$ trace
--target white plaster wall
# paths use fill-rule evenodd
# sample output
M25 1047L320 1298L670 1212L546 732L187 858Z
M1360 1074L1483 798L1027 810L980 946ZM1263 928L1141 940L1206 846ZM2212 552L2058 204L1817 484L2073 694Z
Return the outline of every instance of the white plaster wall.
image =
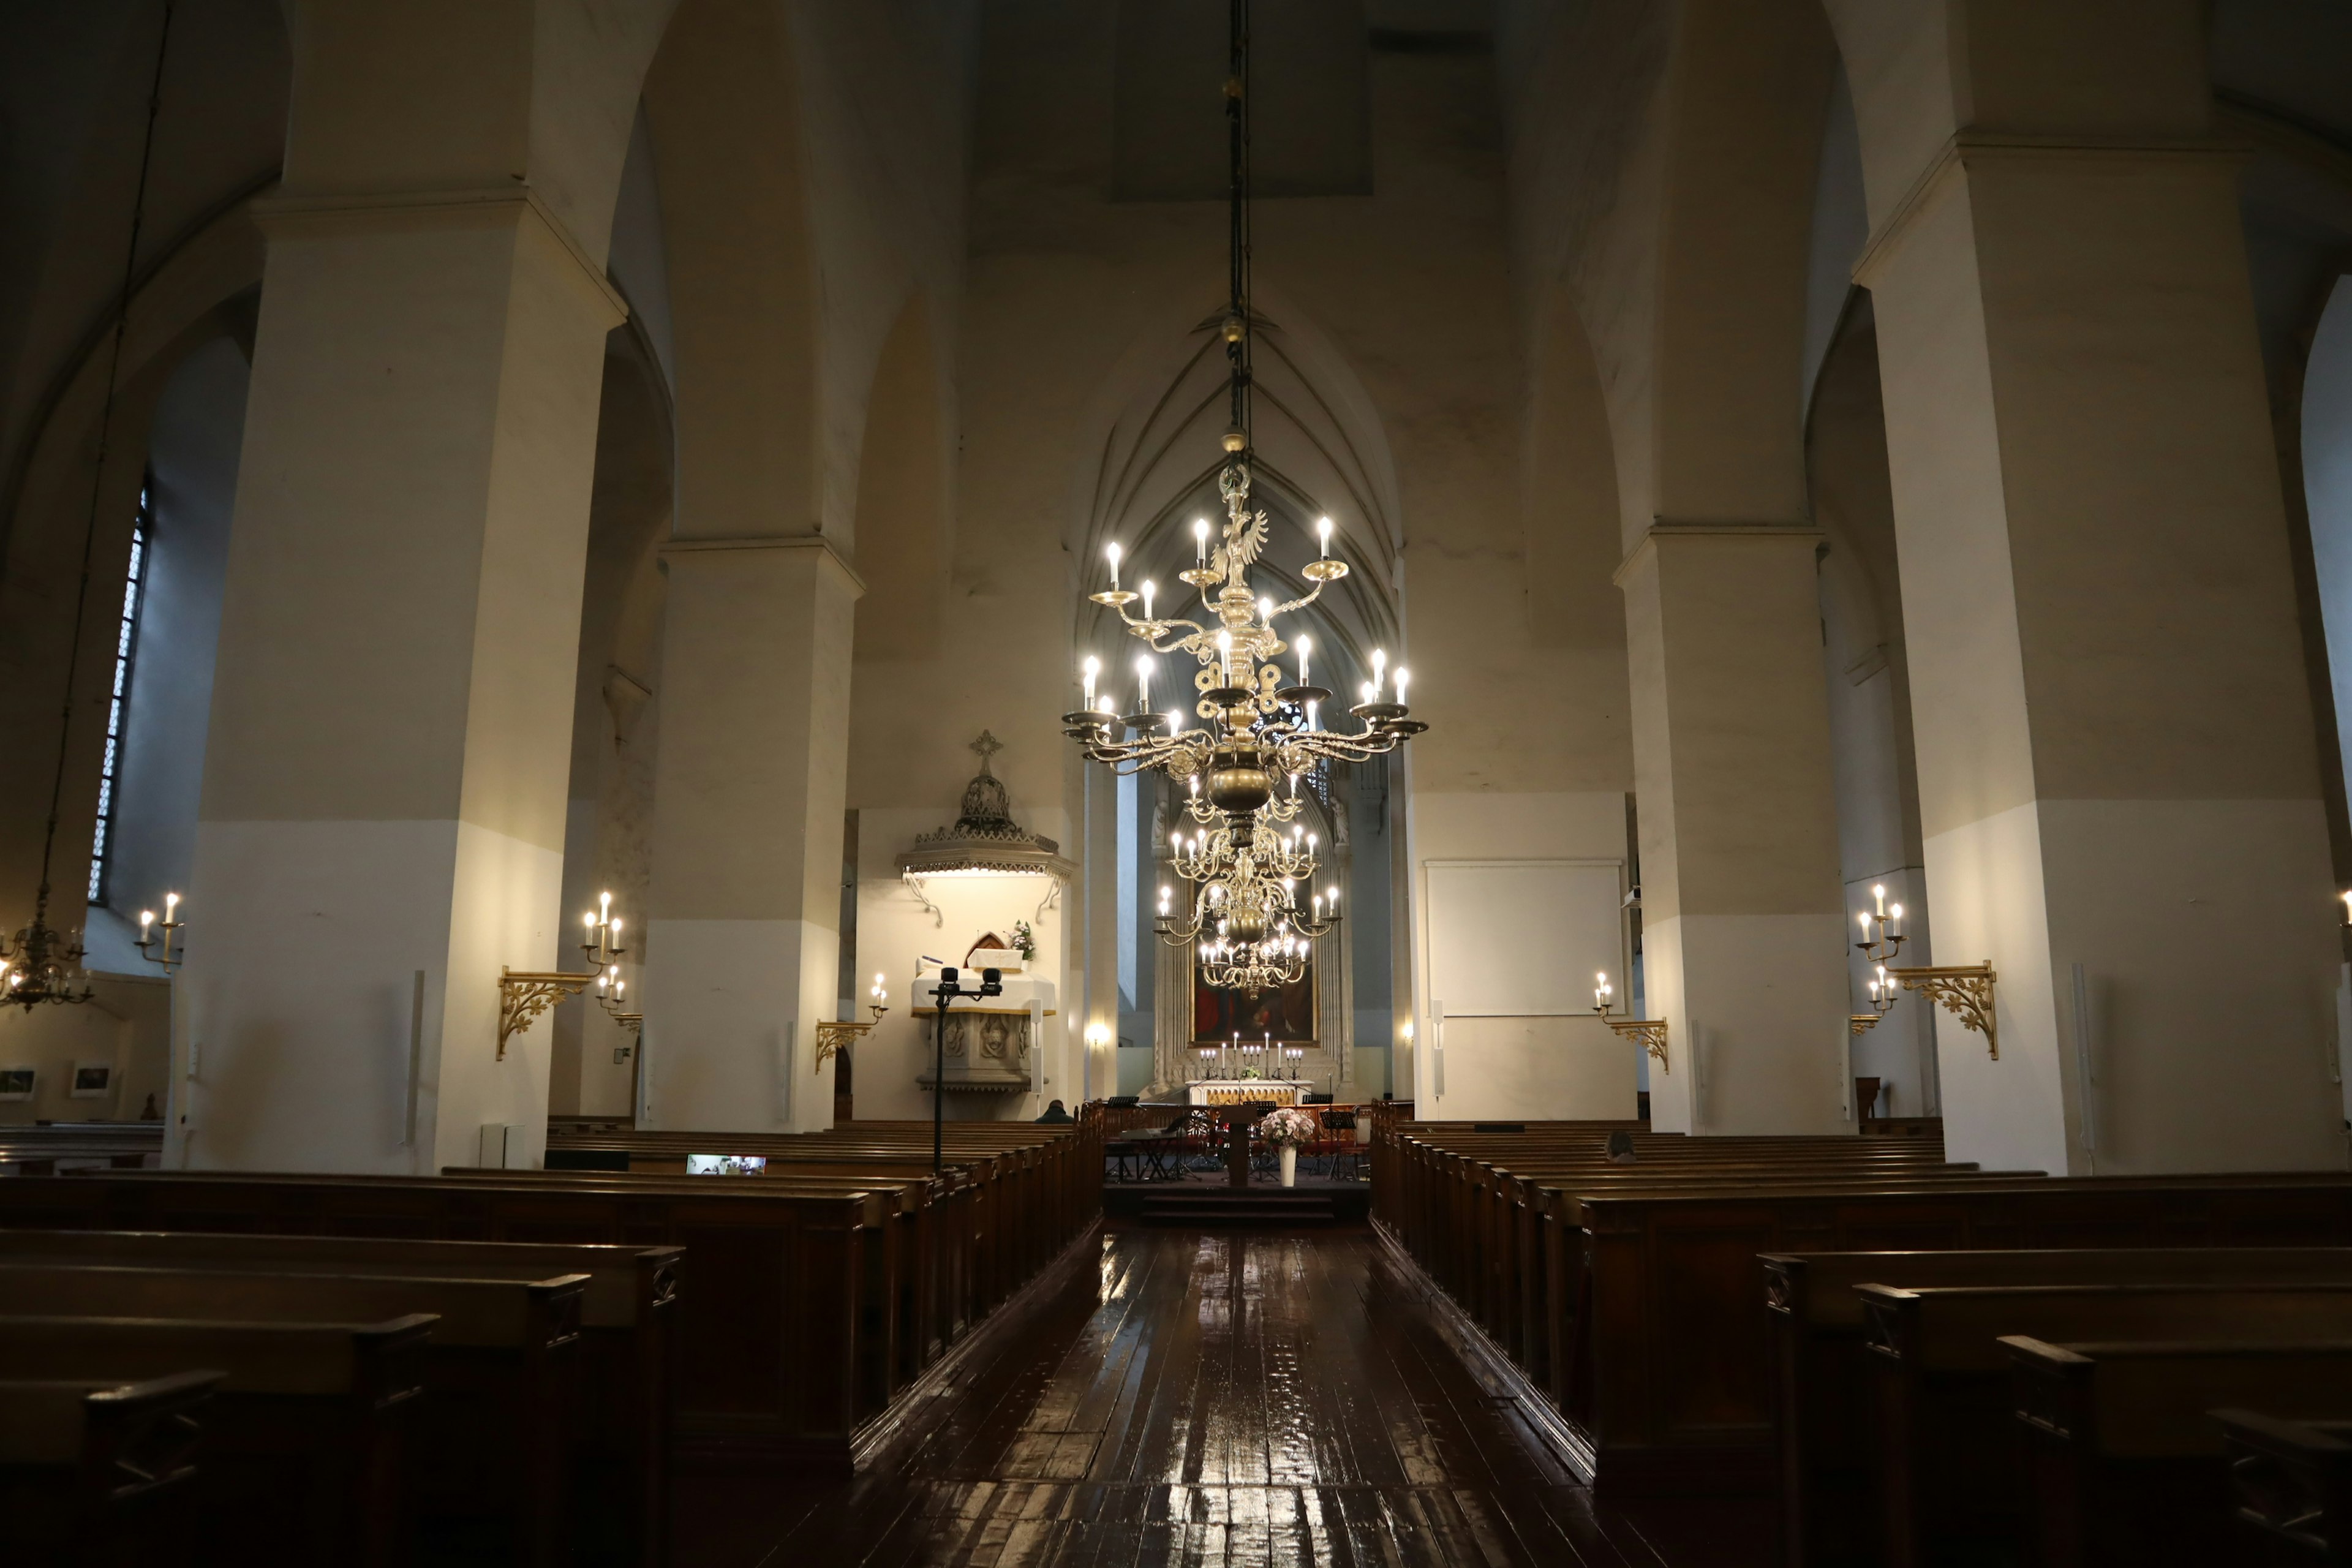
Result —
M1438 1092L1437 1050L1401 1052L1409 1061L1417 1113L1426 1118L1538 1115L1528 1106L1543 1104L1547 1119L1622 1118L1634 1114L1637 1047L1619 1040L1593 1017L1448 1018L1443 1025L1444 1092ZM1624 799L1618 792L1544 793L1416 792L1409 801L1412 871L1411 908L1417 1039L1427 1044L1438 1040L1430 980L1427 868L1432 860L1623 859L1626 851Z

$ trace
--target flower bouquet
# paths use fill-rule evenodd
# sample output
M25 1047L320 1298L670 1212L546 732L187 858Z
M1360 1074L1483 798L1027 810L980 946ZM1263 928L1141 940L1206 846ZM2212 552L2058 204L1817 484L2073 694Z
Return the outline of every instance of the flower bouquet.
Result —
M1312 1112L1295 1107L1281 1107L1268 1113L1258 1124L1258 1132L1268 1144L1277 1148L1297 1148L1314 1142L1320 1134L1320 1125Z
M1313 1142L1320 1133L1320 1123L1311 1112L1294 1107L1281 1107L1271 1111L1259 1122L1257 1131L1266 1142L1278 1151L1282 1185L1287 1188L1295 1184L1297 1159L1300 1148Z

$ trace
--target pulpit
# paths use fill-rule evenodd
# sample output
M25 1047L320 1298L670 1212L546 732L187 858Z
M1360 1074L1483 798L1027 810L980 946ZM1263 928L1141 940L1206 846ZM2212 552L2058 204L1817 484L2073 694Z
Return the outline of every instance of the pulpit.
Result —
M1035 1058L1044 1019L1055 1016L1053 984L1021 973L1016 966L1003 973L1003 994L977 1005L961 1001L950 1005L946 1025L943 1087L947 1093L1025 1093L1033 1089ZM936 989L940 980L936 970L917 978L913 1015L927 1035L938 1028ZM918 1082L926 1090L932 1087L932 1073L924 1071ZM966 981L977 974L977 963Z

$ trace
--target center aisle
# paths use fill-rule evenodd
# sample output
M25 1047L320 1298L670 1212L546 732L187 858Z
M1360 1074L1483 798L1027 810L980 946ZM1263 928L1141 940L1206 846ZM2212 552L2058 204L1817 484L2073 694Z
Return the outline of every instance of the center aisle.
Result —
M1525 1430L1510 1405L1486 1395L1433 1329L1418 1288L1363 1230L1265 1234L1118 1229L1103 1235L1098 1268L1081 1269L996 1352L913 1419L916 1429L856 1481L816 1489L719 1478L680 1482L673 1561L700 1568L814 1568L815 1564L1076 1564L1150 1568L1165 1563L1622 1564L1699 1568L1769 1560L1771 1519L1759 1505L1652 1504L1637 1510L1598 1506Z

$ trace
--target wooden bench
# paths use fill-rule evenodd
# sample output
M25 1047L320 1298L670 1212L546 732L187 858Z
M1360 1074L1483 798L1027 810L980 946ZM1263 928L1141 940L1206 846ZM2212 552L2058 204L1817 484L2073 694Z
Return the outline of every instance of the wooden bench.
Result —
M224 1374L201 1369L130 1384L112 1379L0 1382L0 1559L21 1563L125 1564L178 1557L194 1526L186 1503L199 1469L200 1417Z
M585 1276L572 1275L535 1281L271 1273L0 1260L0 1315L164 1318L247 1322L368 1322L422 1313L437 1319L425 1352L425 1389L406 1473L418 1526L430 1536L478 1542L499 1560L545 1568L566 1557L570 1440L579 1379L579 1309Z
M1972 1544L2000 1551L2022 1537L2027 1496L2003 1337L2021 1334L2062 1342L2211 1339L2331 1339L2352 1320L2352 1283L2289 1285L2147 1285L1970 1286L1906 1289L1869 1283L1856 1288L1869 1322L1882 1470L1885 1561L1900 1568L1938 1561Z
M2239 1537L2220 1409L2249 1402L2287 1415L2325 1415L2352 1409L2352 1317L2347 1317L2344 1337L2328 1342L2288 1340L2052 1343L2026 1336L2006 1337L2015 1414L2022 1428L2029 1520L2025 1541L2041 1568L2192 1568L2231 1561Z
M525 1281L568 1274L585 1276L580 1300L580 1394L572 1430L575 1480L569 1510L582 1541L615 1543L614 1559L649 1565L666 1559L673 1342L670 1334L681 1248L147 1231L88 1232L0 1229L0 1263L104 1264L210 1269L246 1268L269 1273L445 1277Z
M1775 1487L1775 1342L1757 1299L1758 1255L1786 1252L2241 1246L2341 1246L2352 1242L2352 1178L2339 1173L2054 1180L2033 1173L1905 1171L1874 1176L1865 1166L1832 1177L1795 1176L1754 1163L1734 1175L1699 1168L1682 1175L1637 1165L1593 1174L1514 1178L1527 1205L1513 1216L1517 1338L1480 1329L1491 1352L1512 1360L1556 1414L1555 1440L1603 1493L1770 1492ZM1446 1211L1397 1202L1406 1133L1383 1126L1375 1142L1390 1180L1375 1195L1375 1226L1426 1274L1449 1243L1432 1230L1454 1223Z
M1763 1256L1764 1300L1775 1339L1778 1441L1786 1562L1799 1565L1868 1561L1875 1556L1881 1532L1865 1314L1856 1287L1868 1283L1902 1287L1968 1285L2352 1282L2352 1247L2211 1247L2068 1250L1825 1253Z
M791 1181L517 1173L464 1178L329 1177L221 1173L141 1173L0 1182L0 1227L240 1231L682 1247L674 1455L689 1465L847 1473L858 1450L888 1428L889 1405L876 1411L860 1392L871 1335L861 1336L866 1231L886 1202L855 1181L806 1188Z
M404 1432L424 1391L424 1349L436 1319L419 1313L363 1325L57 1316L0 1317L0 1381L100 1380L121 1383L171 1377L188 1368L216 1369L222 1377L205 1410L202 1481L188 1499L195 1521L187 1555L201 1568L385 1568L406 1562L403 1459Z
M2222 1432L2240 1537L2246 1547L2245 1560L2286 1568L2338 1568L2352 1563L2352 1420L2286 1421L2263 1412L2219 1408L2212 1413Z

